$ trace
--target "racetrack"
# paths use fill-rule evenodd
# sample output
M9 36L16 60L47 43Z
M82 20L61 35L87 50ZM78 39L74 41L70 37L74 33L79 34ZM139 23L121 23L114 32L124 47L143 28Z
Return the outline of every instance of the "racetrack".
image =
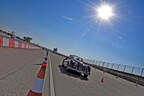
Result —
M116 77L107 73L102 74L104 73L102 71L92 68L92 70L91 75L87 78L89 79L81 79L78 75L67 72L63 70L60 66L64 57L53 53L49 52L47 69L46 70L46 74L44 86L43 91L43 96L143 96L144 87L139 85L137 86L133 83L120 78L116 78ZM33 82L40 67L41 66L36 64L41 64L43 57L45 54L45 52L41 50L26 49L0 48L0 96L26 96L26 95L28 91L32 86ZM102 83L100 82L102 77L104 77L104 82Z
M143 92L144 88L143 86L135 86L135 84L131 82L124 80L120 78L116 78L115 76L105 73L102 72L96 69L92 68L92 73L88 79L89 80L84 80L82 79L78 76L70 73L64 72L62 72L59 66L61 64L64 57L51 53L49 54L50 58L52 67L53 77L54 84L55 96L143 96ZM44 96L49 96L48 89L48 87L47 90L45 89L44 94ZM103 75L104 77L104 82L102 83L100 82ZM48 81L49 77L50 76L47 76L46 81ZM46 85L45 83L45 88L46 88L46 87L48 83Z

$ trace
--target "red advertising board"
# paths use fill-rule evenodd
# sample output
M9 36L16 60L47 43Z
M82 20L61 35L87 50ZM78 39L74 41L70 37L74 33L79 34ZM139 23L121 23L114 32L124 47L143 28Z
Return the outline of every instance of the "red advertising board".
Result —
M0 47L4 46L3 45L3 38L4 37L0 36Z
M10 39L9 42L9 47L11 48L15 48L15 40Z
M18 48L22 48L22 42L18 42Z
M26 48L26 43L24 43L24 48Z

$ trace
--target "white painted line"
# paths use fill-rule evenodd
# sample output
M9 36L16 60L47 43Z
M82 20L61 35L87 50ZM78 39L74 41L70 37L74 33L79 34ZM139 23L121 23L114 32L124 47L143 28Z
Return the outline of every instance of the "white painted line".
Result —
M52 69L51 64L51 60L49 54L48 55L49 59L48 59L50 62L50 96L55 96L54 86L53 79Z

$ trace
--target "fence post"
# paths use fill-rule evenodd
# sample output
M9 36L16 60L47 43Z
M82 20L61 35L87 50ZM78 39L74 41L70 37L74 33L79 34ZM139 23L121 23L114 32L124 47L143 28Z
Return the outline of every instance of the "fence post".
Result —
M93 60L93 64L95 64L95 60Z
M107 69L109 67L109 63L107 63Z
M126 66L125 64L123 72L125 72Z
M133 66L131 74L132 74L134 70L134 66Z
M112 70L114 65L115 64L112 64Z
M104 63L106 62L101 62L103 63L102 66L103 67L104 67Z
M99 65L101 66L101 61L99 61Z
M117 68L118 71L120 65L120 63Z
M142 68L141 75L142 77L144 69L144 68Z
M100 62L98 61L97 61L99 66L100 66Z
M97 66L97 59L95 62Z
M104 74L105 70L104 65L105 62L102 62L103 72Z
M95 64L96 60L94 60L94 64L96 65L96 62Z

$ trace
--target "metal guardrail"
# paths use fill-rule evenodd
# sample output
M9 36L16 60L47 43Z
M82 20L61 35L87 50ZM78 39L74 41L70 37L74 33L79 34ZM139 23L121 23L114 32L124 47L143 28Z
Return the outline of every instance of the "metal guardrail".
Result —
M102 67L111 69L123 72L136 75L139 76L144 77L144 68L143 67L139 67L127 65L118 64L105 62L101 61L94 60L84 59L84 63L85 62L89 64L96 65Z

